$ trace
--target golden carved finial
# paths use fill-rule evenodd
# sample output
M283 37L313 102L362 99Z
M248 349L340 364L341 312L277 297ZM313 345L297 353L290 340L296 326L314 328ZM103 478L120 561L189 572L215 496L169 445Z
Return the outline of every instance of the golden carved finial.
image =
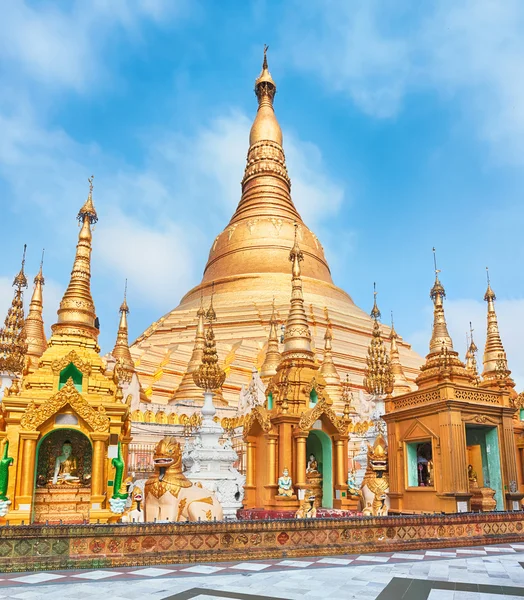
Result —
M27 279L24 272L26 249L26 245L24 245L22 264L21 269L14 279L13 284L15 291L11 305L8 310L4 325L0 330L0 372L4 372L16 375L21 374L24 368L25 357L27 350L27 344L24 325L23 288L27 288Z
M206 391L213 391L221 388L225 380L226 375L224 370L219 367L218 362L218 357L215 338L213 330L213 323L216 319L216 314L212 306L212 295L209 309L206 314L208 324L202 358L201 362L197 370L192 373L193 379L195 384Z
M394 326L393 311L391 311L391 329L389 338L390 340L390 359L391 371L393 378L393 395L399 395L411 391L408 381L406 377L400 360L400 356L397 343L398 337Z
M381 336L379 321L381 314L377 305L377 295L376 286L374 282L374 304L370 314L373 320L373 329L371 341L368 350L365 375L363 383L367 392L374 395L382 395L391 393L394 381L389 357Z
M283 357L304 358L310 360L314 360L314 355L311 348L311 335L304 306L300 263L304 258L303 254L298 241L298 224L295 223L294 243L289 255L289 259L292 264L292 290L289 315L287 319L284 337L284 346Z
M501 379L501 373L506 373L508 378L510 374L508 370L507 357L501 340L495 306L496 295L491 287L488 267L486 267L487 283L487 289L484 298L488 305L487 314L487 333L483 361L483 369L482 378L486 381L497 379Z
M91 268L92 236L91 225L97 222L98 218L92 199L92 176L89 180L90 189L88 198L78 213L78 217L81 227L72 271L69 284L64 294L58 310L58 321L52 327L53 334L70 335L77 337L90 338L96 342L99 332L94 303L92 297L90 288ZM53 338L49 342L53 344Z
M434 304L434 318L432 336L430 342L430 353L441 352L443 346L449 350L453 350L453 344L447 329L447 325L444 312L443 300L446 296L445 290L439 279L439 273L441 272L437 267L435 247L433 250L435 277L435 282L430 292L430 296Z
M255 92L260 103L266 98L272 103L276 90L276 85L272 78L268 68L267 53L269 47L268 45L264 45L263 61L262 70L255 83Z
M276 372L276 370L281 360L281 355L279 349L278 330L277 332L278 323L275 311L275 298L273 298L272 305L272 311L269 323L270 327L268 341L268 348L260 372L260 377L263 379L272 377Z
M34 289L30 303L28 315L25 321L24 329L27 343L27 356L37 359L41 357L47 346L42 313L43 313L43 288L45 281L43 274L43 270L44 250L43 249L39 271L34 279Z
M123 369L129 373L134 372L135 368L133 360L129 349L127 316L130 312L127 302L127 280L126 278L123 301L119 309L120 315L120 320L115 345L112 354L119 364L120 363Z
M466 334L467 345L466 358L466 368L474 377L476 381L478 378L478 369L476 357L476 354L478 350L473 338L473 332L474 330L471 321L469 324L470 325L469 336L467 331Z
M320 370L326 382L326 390L328 394L333 401L338 401L341 397L341 390L340 377L333 360L332 339L333 341L332 325L329 318L327 307L324 308L327 322L327 325L324 337L324 354Z

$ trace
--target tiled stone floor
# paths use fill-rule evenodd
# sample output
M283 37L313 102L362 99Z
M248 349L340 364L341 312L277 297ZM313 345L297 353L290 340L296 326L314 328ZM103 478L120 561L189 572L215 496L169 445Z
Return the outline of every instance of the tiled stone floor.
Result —
M212 600L228 598L238 600L329 598L369 600L506 600L524 597L524 544L424 551L402 552L369 555L353 555L332 557L202 564L55 572L0 574L0 598L64 600L94 600L101 597L110 600Z

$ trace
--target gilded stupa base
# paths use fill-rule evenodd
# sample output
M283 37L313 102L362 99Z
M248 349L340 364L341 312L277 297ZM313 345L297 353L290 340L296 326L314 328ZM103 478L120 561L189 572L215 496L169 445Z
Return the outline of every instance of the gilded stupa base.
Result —
M91 487L57 486L47 488L37 489L35 493L33 522L55 524L62 522L67 524L82 523L89 520L90 507L91 501Z

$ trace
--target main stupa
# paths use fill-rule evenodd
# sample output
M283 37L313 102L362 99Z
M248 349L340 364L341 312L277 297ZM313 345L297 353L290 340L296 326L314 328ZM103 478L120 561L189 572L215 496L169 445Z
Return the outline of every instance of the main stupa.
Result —
M285 161L282 132L273 108L276 85L268 69L265 52L262 71L255 83L258 110L250 132L249 146L240 202L228 225L213 241L201 283L184 296L177 307L154 323L134 342L131 351L144 392L143 399L156 404L190 405L203 400L201 389L194 385L191 373L198 364L203 345L203 305L207 306L213 292L213 303L218 319L214 325L219 356L226 369L227 377L218 404L236 406L242 386L249 383L254 366L263 372L272 366L264 363L271 329L274 349L276 333L287 316L291 291L290 250L293 246L296 222L299 243L304 255L302 270L305 304L317 359L322 362L325 346L332 345L332 359L341 379L347 376L355 388L361 387L365 371L367 349L372 336L373 320L366 312L357 307L347 292L334 285L322 245L317 237L304 223L291 198L291 183ZM396 339L406 379L413 382L423 361L400 337ZM389 328L382 327L384 337L389 336Z

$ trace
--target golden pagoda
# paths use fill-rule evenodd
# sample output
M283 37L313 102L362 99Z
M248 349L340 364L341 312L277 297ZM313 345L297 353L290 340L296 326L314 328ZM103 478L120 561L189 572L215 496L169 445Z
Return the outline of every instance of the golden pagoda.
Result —
M267 388L266 406L257 405L250 412L244 426L243 434L247 449L247 471L244 506L248 508L281 509L297 509L300 501L313 496L316 505L331 508L356 508L355 501L348 498L347 490L349 417L337 415L333 408L333 402L326 390L326 382L311 347L311 334L304 305L301 263L305 258L298 241L298 224L295 224L295 240L288 257L292 264L292 284L290 305L285 330L282 358ZM292 494L279 494L278 478L287 469L293 480Z
M112 494L119 492L124 472L115 473L110 460L119 456L118 444L129 444L129 423L125 425L129 410L122 400L121 390L101 358L97 344L98 326L90 288L92 224L98 221L92 198L91 179L88 199L79 212L80 231L71 277L58 310L58 320L52 327L52 334L46 348L41 338L38 345L33 338L40 338L41 296L41 271L37 277L30 311L35 319L26 326L32 356L38 358L24 375L20 385L13 385L6 390L3 401L3 423L0 440L9 443L9 456L14 459L14 465L10 470L7 496L11 504L6 519L13 524L36 522L106 522L113 518L108 502Z
M445 512L449 513L482 510L518 510L524 493L518 491L518 484L523 482L517 471L514 426L515 408L513 386L498 332L493 303L494 297L488 284L488 333L486 344L483 379L479 382L473 360L475 347L472 339L468 350L473 356L468 357L468 367L461 361L448 332L444 309L445 292L435 263L435 281L430 294L434 307L433 329L429 353L417 379L418 390L394 397L390 394L387 398L385 419L388 430L388 448L397 450L390 453L389 472L391 513Z
M194 317L199 308L202 294L209 296L214 283L214 303L222 318L215 328L218 352L227 372L227 379L222 391L226 402L236 408L242 386L250 382L253 365L260 369L265 362L270 374L280 350L274 318L287 313L289 293L288 255L296 234L305 258L302 270L304 285L304 308L308 317L316 360L322 362L325 331L330 329L333 365L341 378L348 374L354 382L361 381L365 372L367 347L372 336L373 322L366 313L356 306L348 294L333 283L328 263L319 239L304 223L291 197L291 184L284 153L282 131L275 115L274 104L277 86L269 71L265 52L262 70L254 85L259 107L250 132L249 145L240 201L228 225L213 241L201 283L187 293L176 308L151 325L132 345L131 351L146 396L153 403L181 403L185 398L192 399L198 390L189 390L195 363L193 353L198 324ZM397 343L401 363L408 381L414 381L422 360L399 336ZM334 398L342 409L342 400ZM263 360L267 353L271 361Z
M24 245L23 255L21 268L19 272L15 277L13 283L15 290L12 302L10 306L4 323L4 327L0 329L0 372L8 375L17 377L23 372L25 357L27 350L26 332L24 326L23 289L28 287L26 276L24 272L26 246Z
M29 311L24 324L24 332L27 345L26 354L28 368L32 369L36 368L38 361L47 347L47 343L44 328L43 315L43 287L45 282L42 271L43 267L43 253L39 271L34 279L34 288L29 307Z

